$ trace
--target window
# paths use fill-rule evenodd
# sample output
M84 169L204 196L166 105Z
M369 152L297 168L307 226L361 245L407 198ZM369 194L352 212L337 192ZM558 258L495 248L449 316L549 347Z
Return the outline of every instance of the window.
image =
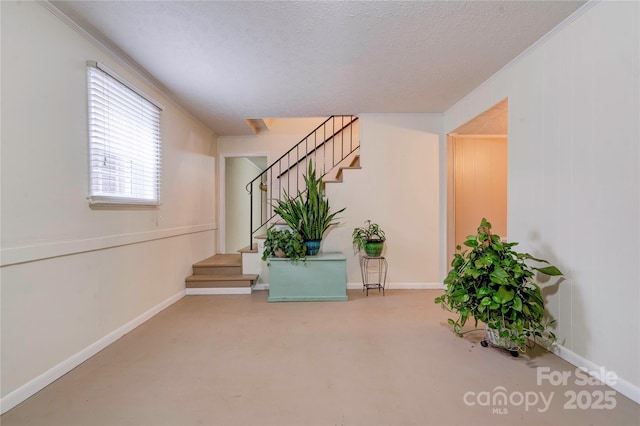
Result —
M159 204L161 147L160 130L160 119L161 107L135 90L103 65L92 61L88 65L88 100L89 138L90 204L95 205L106 204L141 205L154 206Z

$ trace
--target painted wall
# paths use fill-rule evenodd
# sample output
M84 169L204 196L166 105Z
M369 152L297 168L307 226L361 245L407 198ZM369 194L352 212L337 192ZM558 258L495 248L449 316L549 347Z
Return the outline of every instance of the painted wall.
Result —
M354 227L363 225L365 220L369 218L378 223L386 232L389 240L384 253L389 262L388 284L392 287L441 287L439 242L439 136L441 132L442 114L359 114L358 132L361 143L361 169L345 170L343 182L327 184L326 191L333 211L347 206L340 220L340 225L331 229L326 235L321 247L323 251L341 251L347 255L347 279L351 286L358 286L362 283L357 256L353 251L351 234ZM242 137L218 137L220 156L249 152L268 153L271 162L296 143L318 124L309 121L305 127L300 119L280 121L280 131L270 134ZM256 257L255 263L245 256L245 268L247 272L260 274L259 284L269 283L268 267ZM299 123L300 131L306 127L304 131L294 132Z
M509 97L508 235L510 240L522 242L519 248L554 262L565 274L565 282L545 290L550 316L556 319L561 355L578 365L591 367L602 366L617 373L620 378L618 388L640 401L640 282L638 278L638 261L640 257L640 159L639 155L640 125L640 57L640 2L599 2L589 4L575 20L536 46L475 90L445 113L445 132L451 131L504 98Z
M270 130L263 130L258 135L240 136L219 136L217 140L218 144L218 151L221 158L227 155L231 155L240 156L250 154L255 155L258 153L267 155L268 164L270 164L285 152L302 139L327 118L325 117L317 117L315 118L304 118L272 119Z
M142 77L82 36L36 2L1 2L2 91L1 226L2 266L1 270L2 410L6 409L53 377L78 360L78 355L157 306L180 297L184 291L184 279L191 271L191 264L215 252L215 160L216 156L215 135ZM141 210L92 210L88 204L88 167L86 60L100 60L162 104L163 178L160 208Z
M492 232L507 240L507 138L457 135L453 139L454 172L453 170L454 187L453 194L448 194L455 199L455 243L448 254L452 256L456 245L462 245L468 235L475 234L482 218L486 218L492 225Z
M443 117L439 114L359 114L361 146L360 153L361 170L345 170L343 183L328 184L326 192L333 210L346 207L339 225L328 232L322 244L322 251L341 251L347 255L348 283L361 284L358 256L354 253L351 234L354 227L363 226L365 220L370 219L381 226L387 237L383 255L387 258L389 265L387 281L390 287L398 286L409 287L440 286L439 218L439 136Z

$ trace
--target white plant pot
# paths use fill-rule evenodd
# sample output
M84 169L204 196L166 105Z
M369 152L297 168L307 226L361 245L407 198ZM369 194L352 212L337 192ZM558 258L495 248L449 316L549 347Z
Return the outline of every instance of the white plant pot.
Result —
M518 351L518 346L510 340L506 338L501 338L500 335L499 330L493 329L486 325L485 324L487 334L487 338L488 342L494 346L498 346L511 351Z

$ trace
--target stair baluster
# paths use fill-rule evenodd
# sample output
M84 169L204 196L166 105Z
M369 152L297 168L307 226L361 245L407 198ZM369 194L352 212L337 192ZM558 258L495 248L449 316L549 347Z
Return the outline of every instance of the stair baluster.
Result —
M301 186L301 176L306 172L309 160L313 159L316 171L323 177L329 173L344 160L359 149L359 141L353 141L353 124L359 118L352 115L339 115L330 117L326 120L299 142L266 168L263 172L248 183L246 187L250 197L250 233L249 248L253 249L253 237L258 231L266 229L266 225L276 217L271 203L282 199L285 191L290 194L295 194L299 189L304 190ZM254 221L254 211L255 207L254 198L255 191L267 192L267 207L261 200L257 227ZM349 149L345 152L345 135L349 140ZM310 138L313 138L313 148L309 149ZM338 152L336 148L336 143L340 145ZM296 158L292 165L292 155ZM321 155L320 162L318 160L319 154ZM319 138L323 142L318 142Z

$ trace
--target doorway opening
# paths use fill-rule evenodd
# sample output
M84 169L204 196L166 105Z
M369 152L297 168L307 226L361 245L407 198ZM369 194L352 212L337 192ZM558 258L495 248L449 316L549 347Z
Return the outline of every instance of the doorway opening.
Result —
M507 235L507 192L508 98L504 100L448 134L447 141L447 266L451 264L457 246L462 245L468 235L474 234L483 217L492 223L492 230L506 241Z
M246 188L247 184L267 168L267 156L246 156L229 156L224 158L224 213L222 234L220 239L222 253L235 253L249 245L250 225L250 195ZM261 191L254 191L254 205L264 204L265 209L254 209L254 215L266 210L266 193ZM254 223L262 223L259 217L254 217Z

